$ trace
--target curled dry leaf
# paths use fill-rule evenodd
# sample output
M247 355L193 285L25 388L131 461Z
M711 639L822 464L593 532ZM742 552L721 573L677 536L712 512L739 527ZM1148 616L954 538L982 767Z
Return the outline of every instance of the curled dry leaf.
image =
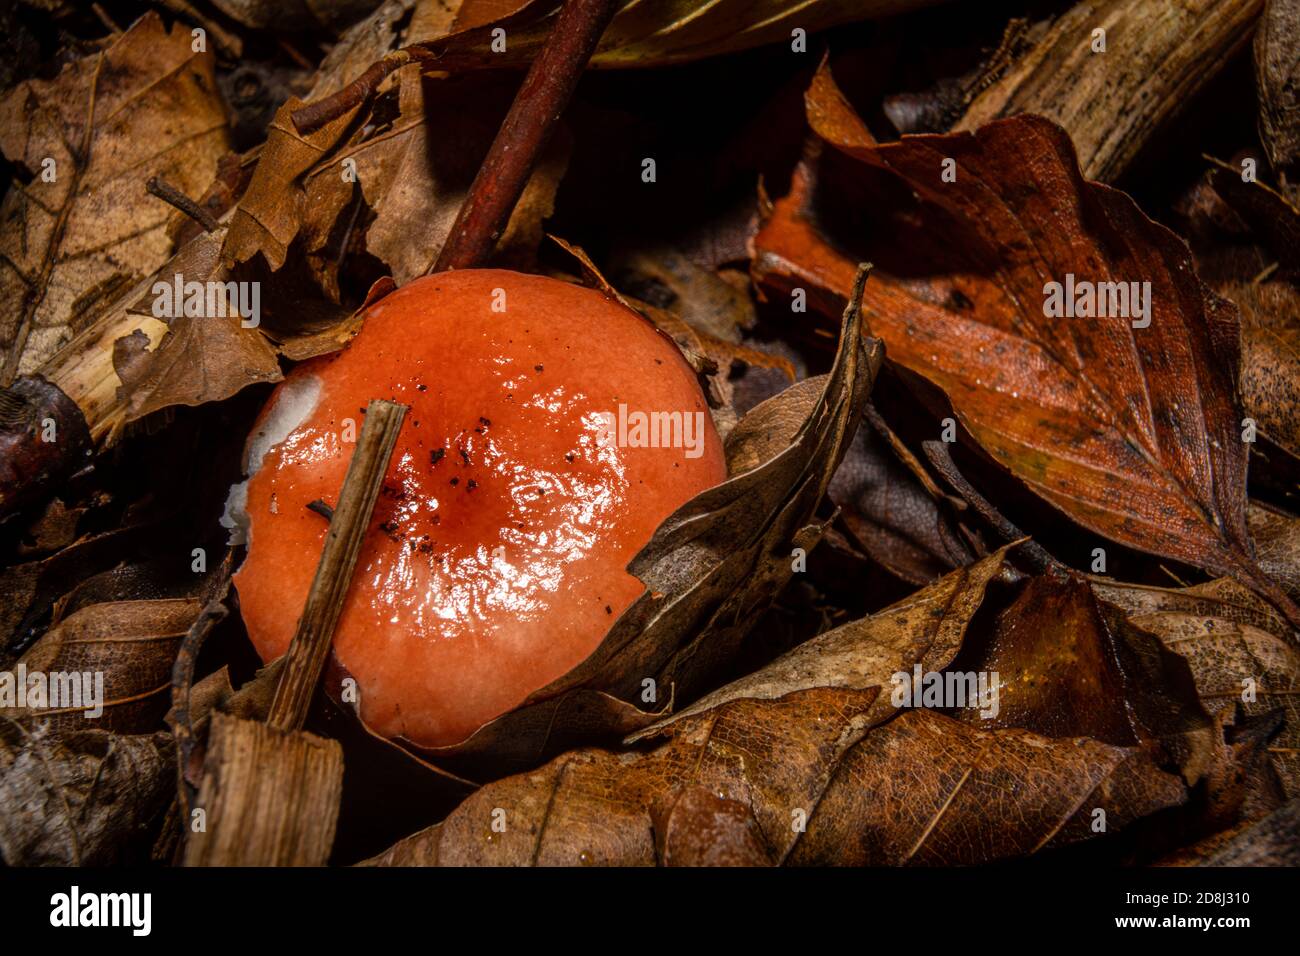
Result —
M151 826L166 808L174 791L174 750L171 736L163 732L134 736L120 735L101 730L81 730L61 734L41 726L31 728L0 716L0 856L7 865L103 866L127 861L123 857L144 828Z
M169 32L151 11L103 51L68 66L53 80L32 79L20 84L0 105L0 148L20 172L0 211L6 227L0 234L0 346L5 352L3 381L34 371L105 305L168 259L171 244L165 228L172 209L145 191L146 180L158 175L189 195L202 195L214 178L219 160L230 147L225 110L215 81L213 55L192 51L190 31L177 25Z
M729 284L714 271L692 261L674 247L666 244L656 244L651 246L620 249L613 259L611 271L621 289L654 306L670 310L698 331L727 342L739 343L744 330L751 328L757 320L755 308L746 290Z
M996 579L1009 583L1019 576L1008 560L1009 545L970 566L956 570L880 612L843 625L803 643L774 662L711 693L675 715L629 737L632 742L658 734L664 728L736 699L776 700L801 690L820 688L850 688L862 690L889 685L892 674L911 671L918 663L925 672L939 672L950 664L960 649L971 621L984 602L987 587ZM863 715L863 729L878 724L897 710L884 694Z
M844 315L836 360L828 375L810 379L758 406L736 426L727 443L730 480L697 496L668 518L627 569L647 586L640 598L620 616L595 652L565 676L536 692L516 710L485 725L461 745L424 752L457 774L477 779L532 765L566 747L594 740L615 740L644 726L663 714L643 711L628 701L639 700L666 708L674 697L689 695L732 654L758 613L792 577L792 548L811 549L825 530L814 514L855 427L882 357L878 342L862 339L856 305L867 274L862 268Z
M1254 41L1254 60L1257 92L1259 100L1259 126L1260 136L1274 167L1284 167L1300 159L1300 58L1295 54L1300 47L1300 0L1267 0Z
M1219 579L1188 588L1170 589L1093 580L1092 589L1103 603L1124 610L1132 624L1158 637L1165 647L1186 659L1204 707L1212 713L1239 705L1249 716L1281 710L1285 716L1281 734L1267 745L1271 761L1289 797L1300 794L1300 707L1296 702L1300 686L1300 645L1286 620L1249 590L1229 579Z
M1204 156L1210 164L1209 181L1214 192L1222 198L1227 207L1249 226L1282 266L1281 273L1288 278L1300 278L1300 210L1291 199L1259 178L1260 170L1256 168L1252 177L1247 180L1245 161L1239 167L1210 156Z
M683 711L632 736L631 741L656 748L620 754L591 749L572 752L533 772L488 784L441 823L401 841L369 863L380 865L665 864L681 862L883 865L969 864L1028 855L1090 838L1100 808L1112 833L1156 811L1185 804L1191 788L1212 769L1186 738L1218 730L1199 709L1184 666L1185 685L1169 676L1178 659L1146 634L1115 636L1128 622L1109 619L1083 579L1061 575L1025 579L1008 563L1014 544L935 582L889 608L816 637L758 671L711 693ZM1001 711L985 721L897 707L890 697L895 674L961 669L964 662L1004 670ZM1021 589L983 633L975 622L994 584ZM1022 720L1039 725L1039 732L1010 724ZM491 823L504 810L504 833Z
M38 638L41 632L39 625L47 619L56 602L92 576L105 572L128 557L134 557L142 546L157 541L159 529L155 522L125 526L116 530L83 536L66 547L45 558L13 565L0 572L0 667L7 667Z
M1239 307L1242 319L1241 391L1245 412L1257 422L1259 432L1294 456L1300 459L1300 293L1290 283L1276 281L1264 283L1228 283L1218 289Z
M177 315L171 318L153 316L154 284L161 281L174 289L177 274L187 283L227 280L218 256L224 229L194 237L152 275L128 289L114 301L58 355L43 367L42 374L62 389L81 409L95 441L110 444L117 440L125 424L173 404L197 405L226 398L253 382L277 381L281 376L275 352L256 328L244 327L238 314L215 316Z
M291 244L300 231L306 203L303 176L343 139L358 111L353 109L308 135L300 134L289 119L291 112L304 104L296 98L291 98L277 110L259 154L257 166L230 220L221 255L227 265L249 262L259 253L273 272L284 266Z
M1247 583L1300 623L1300 610L1255 562L1245 518L1246 452L1237 397L1238 321L1235 308L1202 286L1185 243L1146 216L1123 193L1082 180L1068 136L1047 120L1026 116L997 121L974 133L911 137L880 147L841 111L838 123L819 126L839 153L835 173L858 191L875 186L904 210L895 228L910 229L915 242L907 259L869 288L863 303L864 321L887 344L890 358L945 390L959 419L985 450L1039 495L1086 528L1131 547L1233 576ZM817 184L812 163L802 164L790 194L778 202L754 240L756 278L774 291L805 285L842 298L852 275L851 260L825 237L815 204ZM1135 308L1109 309L1110 317L1051 317L1047 305L1048 284L1077 281L1149 290L1145 320ZM955 183L939 179L945 158L955 160ZM873 238L859 226L847 240L859 245Z
M1085 737L1113 745L1145 748L1163 769L1178 769L1190 787L1216 770L1216 765L1229 758L1222 745L1222 733L1201 705L1189 666L1142 626L1097 597L1087 579L1056 567L1028 581L1012 602L998 614L988 632L968 642L953 669L967 673L997 674L997 712L980 711L980 705L968 703L953 715L978 727L1019 728L1055 738Z
M979 539L961 520L950 498L941 491L918 460L905 461L892 441L874 425L870 429L863 423L830 486L830 498L841 510L841 520L851 536L873 559L902 580L921 586L976 559ZM869 409L867 417L885 423Z

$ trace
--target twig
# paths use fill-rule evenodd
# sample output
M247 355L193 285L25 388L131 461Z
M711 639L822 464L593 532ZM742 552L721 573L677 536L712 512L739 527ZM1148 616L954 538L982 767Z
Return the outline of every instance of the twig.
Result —
M195 744L194 732L190 711L190 701L196 661L205 640L215 626L229 614L226 601L229 594L232 552L228 552L219 571L219 582L187 633L179 649L172 673L170 721L177 746L177 796L180 806L182 819L188 820L195 796L195 789L189 784L187 775Z
M97 2L92 4L92 9L103 25L114 35L120 35L122 32L120 28L107 12Z
M218 226L216 219L194 200L184 194L176 187L157 176L152 176L146 183L146 190L152 195L163 200L195 221L208 233L212 233Z
M1005 517L966 480L953 461L945 442L927 441L922 443L927 457L933 466L952 487L992 526L999 536L1008 542L1020 541L1026 537L1022 531ZM1052 568L1059 568L1062 564L1033 539L1024 541L1019 552L1036 573Z
M928 472L912 452L902 441L880 414L872 402L865 403L864 417L871 426L888 444L899 460L914 476L934 501L952 500L940 489ZM960 506L965 503L953 501Z
M548 39L531 66L462 205L448 237L431 272L475 267L490 255L523 190L537 157L545 146L618 4L615 0L566 0Z
M181 19L195 26L202 27L213 39L218 50L228 59L238 59L243 53L243 40L225 30L215 21L199 12L188 0L150 0L150 2L167 10Z
M267 720L271 727L287 732L301 729L328 656L334 632L370 520L407 407L381 399L369 402L364 424L335 508L312 586L285 659L284 667Z
M386 77L399 68L418 59L417 48L404 48L388 54L369 68L359 77L332 95L294 111L291 115L291 120L300 134L306 136L347 113L368 100L378 86Z
M314 500L306 505L307 509L323 517L327 522L331 521L334 513L334 509L320 498Z

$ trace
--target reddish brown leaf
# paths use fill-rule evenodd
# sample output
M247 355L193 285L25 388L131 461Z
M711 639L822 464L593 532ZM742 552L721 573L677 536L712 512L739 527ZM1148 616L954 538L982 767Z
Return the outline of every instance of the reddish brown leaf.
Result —
M1145 216L1123 193L1081 179L1069 140L1059 128L1037 117L1018 117L991 124L975 133L911 137L877 148L841 131L842 149L861 163L854 174L860 182L883 183L895 202L911 203L902 214L915 235L931 237L917 255L892 263L909 274L871 284L864 302L864 319L886 343L889 357L944 389L962 423L989 453L1037 493L1087 528L1135 548L1235 576L1269 597L1297 623L1300 611L1257 566L1245 521L1246 453L1237 398L1238 328L1236 309L1201 286L1184 242ZM818 231L814 169L806 163L755 239L755 276L771 289L810 284L839 299L847 289L852 262ZM1134 329L1129 318L1050 318L1045 315L1045 284L1071 275L1090 282L1151 282L1150 326ZM956 182L940 181L943 159L956 159Z

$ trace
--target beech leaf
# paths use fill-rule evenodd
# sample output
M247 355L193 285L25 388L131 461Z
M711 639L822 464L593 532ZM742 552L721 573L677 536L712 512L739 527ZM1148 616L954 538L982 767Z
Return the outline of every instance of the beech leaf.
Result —
M442 823L405 839L369 862L373 865L653 865L661 861L656 847L668 842L677 857L814 865L970 864L1026 855L1090 838L1094 809L1103 809L1111 832L1187 798L1181 779L1158 769L1142 751L1081 739L1052 739L1016 729L982 731L928 710L911 710L862 736L858 726L877 698L878 689L813 688L772 700L739 698L669 726L670 740L648 754L621 755L599 750L575 750L532 772L489 784L470 797ZM690 827L686 834L673 832L674 814L663 811L705 789L724 803L711 811L732 821L725 827ZM494 832L491 825L495 810L505 811L505 833Z
M1082 180L1068 136L1047 120L1026 115L994 122L973 133L910 137L880 147L834 103L826 103L824 82L808 93L821 104L808 116L844 155L835 171L860 187L876 183L897 204L922 250L890 264L899 272L871 284L863 303L864 322L885 341L891 359L943 388L961 422L986 451L1040 496L1088 529L1139 550L1192 564L1246 582L1300 623L1300 610L1257 565L1245 521L1247 452L1237 394L1239 324L1235 308L1201 285L1184 242L1145 216L1122 192ZM755 277L773 289L808 284L842 298L852 275L851 260L825 237L817 217L815 170L806 162L755 238ZM1150 285L1149 313L1068 318L1047 315L1048 284L1074 281ZM955 182L939 179L946 158L955 161ZM836 124L818 118L839 109Z
M1300 672L1300 646L1287 622L1270 606L1232 579L1220 579L1187 588L1171 589L1096 581L1091 586L1101 600L1125 610L1133 623L1158 637L1170 651L1186 658L1203 704L1211 712L1238 706L1249 716L1280 710L1286 715L1280 735L1268 745L1269 757L1287 793L1291 798L1300 794Z
M103 51L69 65L53 80L31 79L19 85L0 104L0 151L31 178L17 180L6 194L0 216L7 226L0 234L0 343L5 353L3 382L36 369L87 324L86 318L166 261L172 244L165 228L172 209L145 191L145 182L158 175L187 195L201 195L215 178L218 161L230 148L226 112L215 81L213 54L193 52L190 31L178 24L169 31L156 13L148 12Z
M100 866L129 862L124 856L143 828L155 822L173 795L175 785L174 748L171 736L164 732L128 737L101 730L83 730L61 734L43 727L26 728L18 722L0 716L0 858L9 866Z

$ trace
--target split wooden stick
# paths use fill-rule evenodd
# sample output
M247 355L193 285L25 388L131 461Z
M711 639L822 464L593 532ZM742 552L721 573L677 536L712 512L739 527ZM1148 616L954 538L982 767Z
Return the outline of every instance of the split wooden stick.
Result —
M366 419L342 487L313 582L286 657L266 724L215 713L197 802L203 825L191 823L185 858L187 866L324 865L332 847L342 786L343 758L340 744L301 731L329 653L334 632L406 410L404 405L380 400L369 402Z

